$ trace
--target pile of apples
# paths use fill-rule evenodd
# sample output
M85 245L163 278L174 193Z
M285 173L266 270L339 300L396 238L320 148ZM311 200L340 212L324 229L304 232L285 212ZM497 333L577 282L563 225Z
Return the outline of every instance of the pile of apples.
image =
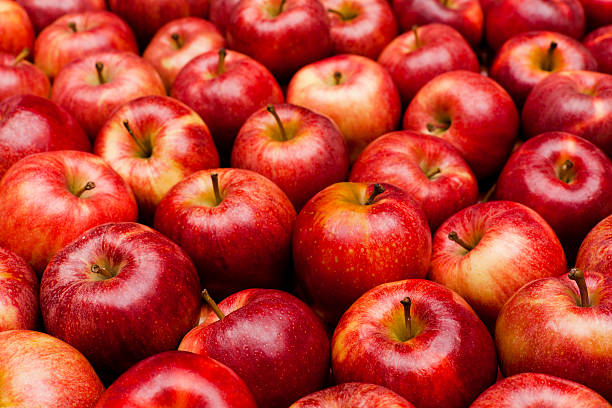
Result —
M612 0L0 0L0 407L23 408L199 407L220 408L471 408L503 407L612 408Z

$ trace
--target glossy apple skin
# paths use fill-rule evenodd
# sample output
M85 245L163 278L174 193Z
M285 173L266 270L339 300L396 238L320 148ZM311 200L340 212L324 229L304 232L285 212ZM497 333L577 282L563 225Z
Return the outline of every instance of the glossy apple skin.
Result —
M326 10L332 9L341 12L346 17L342 17L335 13L328 11L330 26L330 32L333 50L332 54L358 54L376 60L387 44L397 36L397 24L388 0L323 0L322 2Z
M445 6L443 1L435 0L393 0L392 2L394 11L402 31L408 31L415 25L423 25L431 23L440 23L448 25L458 30L472 46L478 46L482 36L484 21L482 9L478 0L456 0Z
M309 65L301 69L290 81L287 92L287 101L293 104L303 106L328 116L338 125L347 142L351 163L355 161L365 146L378 137L396 129L401 115L401 104L399 94L389 73L379 64L365 57L354 55L338 55ZM335 85L334 72L342 73L342 78L339 84Z
M214 296L222 298L239 290L255 287L279 287L283 285L290 266L291 236L296 213L288 198L279 187L263 176L248 170L238 169L211 169L197 172L175 185L161 201L156 211L154 227L185 249L197 266L203 288L207 288ZM217 206L210 177L217 173L222 201Z
M230 48L250 56L265 66L281 81L287 80L300 68L310 63L323 59L331 53L332 47L330 32L330 25L326 11L319 0L243 0L233 9L227 29L227 40ZM280 8L283 4L281 12L275 15Z
M0 246L7 248L24 258L40 277L50 258L66 245L91 227L110 221L135 221L137 217L137 207L132 191L123 179L108 166L101 158L90 153L67 150L61 150L30 155L15 163L5 174L0 182L0 214L11 214L11 217L0 217ZM95 182L95 189L83 192L79 198L74 194L90 181Z
M38 328L40 315L39 308L39 284L37 276L25 260L11 251L0 247L0 332L10 330L34 330Z
M219 167L219 157L206 124L194 111L182 103L172 98L160 96L148 96L133 100L115 110L100 131L95 143L94 152L105 160L131 187L137 200L141 220L152 222L156 207L166 193L177 183L189 175L199 170ZM142 150L140 146L134 141L123 124L126 119L132 131L141 144L151 148L151 154Z
M298 299L288 293L271 289L248 289L234 294L220 302L219 307L226 316L221 322L213 312L206 321L188 333L179 346L179 350L189 351L215 359L231 368L243 379L253 393L259 407L283 408L300 398L325 386L329 372L329 338L323 324L309 307Z
M576 261L576 267L582 270L597 272L604 274L612 275L612 235L610 232L612 228L612 216L608 216L596 225L587 235L583 241L579 249Z
M595 58L598 64L598 71L607 74L612 74L612 25L607 25L609 26L602 27L592 32L585 37L582 42L583 44Z
M448 407L465 407L495 381L497 371L496 354L493 341L486 328L466 302L454 292L436 283L419 279L410 279L377 286L360 297L343 316L335 330L332 341L332 365L336 383L355 381L375 383L389 388L420 408ZM411 316L416 335L405 341L404 309L400 301L408 295L411 299Z
M197 274L192 262L183 250L160 233L140 224L111 222L94 227L64 247L49 263L42 278L40 300L43 319L48 333L70 344L83 353L98 371L105 373L119 374L145 358L163 351L175 349L184 335L197 324L200 308L200 286ZM109 278L91 270L94 264L104 267L113 275Z
M235 142L231 158L231 167L248 169L263 175L278 185L288 196L295 208L299 211L309 199L329 185L345 180L349 169L349 159L347 147L339 128L331 119L305 108L288 104L274 105L277 112L290 139L283 142L281 133L273 116L264 108L253 114L242 127Z
M498 313L507 300L523 285L533 280L563 274L567 267L563 248L553 230L539 214L522 204L506 201L494 201L473 205L457 213L444 222L434 235L432 257L428 278L446 286L455 291L467 301L487 326L493 330ZM451 231L455 231L461 239L475 247L469 252L447 237Z
M404 106L407 106L422 86L435 77L445 72L457 70L466 70L474 72L480 72L480 66L475 53L460 33L451 27L443 24L432 23L419 27L418 32L420 47L417 48L413 31L406 32L393 40L383 51L378 59L379 63L390 73L400 93Z
M352 168L349 178L350 182L380 182L392 184L403 189L414 197L419 203L424 211L433 232L443 221L463 208L475 203L478 195L478 185L474 175L458 151L449 143L437 137L409 131L398 131L386 134L368 145ZM425 173L437 168L441 171L430 177Z
M537 30L557 32L579 40L585 32L585 15L584 10L579 0L502 0L492 4L488 9L486 16L486 39L489 46L496 50L502 47L505 42L516 35L525 32Z
M440 137L449 142L458 149L478 179L488 177L500 170L511 151L519 128L519 116L513 100L501 86L491 79L476 73L467 71L451 71L438 76L421 88L408 107L403 120L403 128ZM427 130L428 123L440 126L448 126L447 130L437 129Z
M16 0L27 12L30 18L36 32L40 32L47 26L63 15L71 13L94 10L106 10L106 0L65 0L59 1L37 0Z
M150 357L138 363L123 374L106 390L96 405L95 408L143 408L168 407L257 408L254 398L242 379L226 366L210 358L183 351L168 351Z
M283 93L275 78L264 66L247 56L233 51L228 51L225 60L225 72L220 75L217 72L219 57L217 51L210 51L190 61L176 77L171 94L195 110L202 118L209 128L222 159L229 158L234 141L241 127L251 114L268 104L280 103L284 101Z
M363 408L377 407L394 408L415 408L412 404L402 397L387 388L375 384L353 383L344 383L314 393L302 398L288 408L333 408L340 407Z
M116 15L104 10L97 11L87 11L67 14L61 17L45 28L36 39L34 49L34 60L37 66L51 79L55 78L62 68L72 61L97 53L112 50L130 52L138 55L138 44L129 26ZM76 25L76 33L69 27L71 23Z
M81 353L69 345L47 334L35 331L23 330L0 331L0 366L3 380L0 389L3 404L12 408L52 407L63 408L79 407L86 408L93 408L103 391L104 387L91 365Z
M426 274L431 254L431 235L427 220L419 204L407 193L395 186L381 183L385 190L375 198L372 204L365 204L374 190L374 183L338 183L328 187L313 197L305 206L297 217L293 239L293 257L297 281L314 309L326 322L335 323L349 306L366 291L382 283L411 278L423 278Z
M554 72L577 70L587 70L596 71L598 65L596 60L586 48L576 40L562 34L549 31L532 31L514 36L504 44L497 54L489 72L491 77L507 90L519 106L523 105L529 93L536 84ZM558 45L553 55L551 67L546 67L548 50L553 42Z
M229 23L233 9L240 3L240 0L211 0L210 4L209 13L209 21L216 25L220 32L225 36L226 34L227 27Z
M49 80L43 72L36 66L25 60L21 60L14 66L16 59L14 55L0 52L0 102L12 96L18 95L29 94L36 95L41 97L48 98L51 91L51 86Z
M612 4L607 0L580 0L583 6L586 15L588 27L593 28L599 27L607 25L612 24Z
M225 39L215 25L203 19L195 17L187 17L174 20L164 25L155 35L143 53L143 58L151 63L156 69L162 78L167 90L170 91L176 77L182 68L194 58L209 51L217 50L225 46ZM181 43L180 48L172 38L173 35L178 35Z
M612 396L612 346L612 276L586 270L585 277L591 303L590 307L580 307L580 296L577 285L565 275L555 278L547 278L534 281L520 289L503 307L497 320L495 334L502 372L506 377L523 372L537 372L553 375L580 383L594 390L609 400Z
M573 259L582 240L590 230L601 220L612 213L612 163L606 155L591 143L571 134L560 132L550 132L538 136L525 142L511 157L506 164L498 180L495 195L497 199L515 201L526 205L538 212L555 231L565 249L569 259ZM559 178L562 165L567 159L573 163L571 180L568 184Z
M91 151L91 145L88 138L76 120L66 111L48 99L32 95L17 95L0 102L0 179L8 169L8 168L19 160L31 154L54 150L70 150Z
M11 0L0 0L0 53L6 53L14 55L18 54L25 48L33 49L34 41L34 30L29 17L25 9L16 2Z

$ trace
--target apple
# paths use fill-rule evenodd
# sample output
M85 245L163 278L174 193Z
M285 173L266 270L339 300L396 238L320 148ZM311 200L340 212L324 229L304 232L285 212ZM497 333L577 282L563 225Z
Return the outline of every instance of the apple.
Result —
M156 69L162 78L167 90L170 91L176 77L182 68L194 58L206 52L220 49L225 46L225 39L218 29L211 23L203 19L194 17L187 17L175 20L164 25L155 35L143 53L143 58L151 63Z
M568 275L536 280L524 286L511 297L501 310L496 325L495 334L502 372L507 376L525 372L537 372L553 375L583 384L599 393L609 401L612 397L612 349L612 297L612 276L595 272L572 269Z
M64 342L44 333L26 330L11 330L0 333L0 367L2 367L2 381L0 388L3 406L14 408L55 407L59 408L68 407L93 408L103 392L104 387L91 365L81 353Z
M249 170L237 169L212 169L198 171L177 184L167 193L157 207L154 222L155 229L163 233L187 251L198 269L202 286L209 289L215 296L223 297L240 290L255 287L279 287L284 284L290 265L291 238L296 212L288 198L277 185L263 176Z
M594 28L612 24L612 3L608 0L580 0L584 9L586 15L587 23L590 28Z
M68 150L61 150L34 154L21 159L8 170L0 181L0 214L11 214L11 217L0 217L0 246L11 250L25 259L40 277L50 258L66 245L91 227L111 221L135 221L137 217L137 207L132 191L125 181L106 164L101 158L90 153Z
M440 137L449 142L458 149L478 179L490 176L500 170L511 151L519 129L519 116L513 100L501 86L491 79L476 73L467 71L451 71L437 76L421 88L408 107L403 120L403 128Z
M35 36L33 27L29 17L25 9L16 2L11 0L0 0L0 53L6 53L16 55L20 53L24 48L33 49Z
M372 384L356 383L344 383L314 393L302 398L288 408L311 408L364 407L407 408L415 408L412 404L394 392L384 387Z
M491 77L507 90L519 106L523 105L529 93L536 84L554 72L577 70L596 70L598 65L596 60L586 48L576 40L572 38L559 33L548 31L531 31L514 36L504 44L498 53L489 72Z
M291 79L287 91L287 102L305 107L330 117L339 127L347 143L351 162L355 161L365 146L378 137L396 129L401 115L401 106L399 94L389 73L380 65L365 57L354 55L339 55L316 62L303 68Z
M592 32L585 37L582 42L583 44L595 58L598 64L598 71L607 74L612 74L612 25L608 25L600 28Z
M231 167L251 170L263 175L278 185L291 201L294 207L299 210L312 196L333 183L344 181L348 172L349 164L348 151L341 132L331 119L305 108L288 104L270 105L255 112L242 127L235 141L231 159Z
M37 276L25 260L11 251L4 248L0 247L0 332L10 330L16 330L20 329L29 330L34 330L38 328L40 315L39 308L39 284Z
M392 184L401 188L413 196L419 203L424 211L433 232L443 221L460 210L476 202L478 191L476 178L457 149L443 139L433 136L410 131L397 131L384 135L367 146L353 166L349 178L350 182L379 182Z
M343 316L335 330L332 341L332 364L334 376L337 383L358 381L377 384L391 389L419 408L455 408L466 407L483 391L495 381L497 370L495 346L490 334L467 303L456 293L436 283L420 279L409 279L380 285L362 295Z
M44 28L65 14L87 11L106 10L106 4L105 0L64 0L60 1L38 0L16 0L27 12L30 18L34 28L37 33L41 32Z
M52 100L72 114L93 141L101 127L116 108L138 97L150 95L165 95L165 88L161 79L155 70L149 63L130 52L109 51L90 55L74 61L63 68L55 80L52 93Z
M272 289L248 289L229 296L217 306L205 290L204 297L214 310L206 321L188 333L179 346L179 350L188 351L212 358L226 365L242 378L254 395L258 406L269 408L285 408L298 399L324 387L329 373L329 338L324 325L307 305L288 293Z
M76 12L64 15L46 27L36 38L34 52L34 60L37 66L51 79L55 78L64 66L73 61L93 54L112 50L130 52L138 55L138 44L129 26L116 15L105 10Z
M145 96L131 101L115 110L100 131L95 142L94 153L104 159L132 188L139 208L140 219L148 222L152 221L157 204L172 187L187 176L199 170L219 167L219 158L211 136L205 123L193 110L177 100L161 96Z
M576 267L583 270L597 272L604 274L612 275L612 234L610 233L612 226L612 214L599 222L586 236L582 242L577 255L576 263Z
M0 102L5 99L12 96L19 95L30 94L48 98L51 91L51 86L49 80L43 72L37 67L24 59L29 55L30 50L26 48L17 56L0 52Z
M227 26L231 17L231 13L241 0L211 0L209 10L209 21L216 25L220 32L225 36L226 34Z
M457 30L447 25L432 23L420 27L414 26L412 30L399 36L389 43L379 56L378 61L391 75L398 89L402 99L403 105L407 106L422 86L435 77L445 72L457 70L480 71L480 66L476 55L470 46Z

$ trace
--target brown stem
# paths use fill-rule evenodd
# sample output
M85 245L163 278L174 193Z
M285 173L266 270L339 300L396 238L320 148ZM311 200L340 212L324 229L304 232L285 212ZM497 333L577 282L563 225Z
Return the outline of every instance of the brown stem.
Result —
M226 72L225 71L225 60L227 53L226 49L224 48L220 48L218 52L219 59L218 57L217 74L221 75Z
M425 173L426 177L430 179L434 176L440 173L441 171L442 170L438 167L434 167L436 168L431 169L427 172Z
M422 44L421 45L420 39L418 35L418 25L413 25L412 27L412 31L414 35L415 39L415 44L416 48L420 48Z
M214 172L211 176L216 203L216 206L220 204L222 200L220 193L218 181L218 174Z
M494 183L484 196L480 202L483 203L485 203L489 201L495 191L496 187L496 183L495 185Z
M70 22L66 25L75 33L77 32L77 27L75 22Z
M572 161L568 159L561 166L560 173L559 171L559 176L560 180L566 183L569 183L570 181L571 174L569 172L573 167L574 165Z
M102 74L102 72L104 68L104 66L102 62L96 62L95 66L100 84L104 84L105 82L105 80Z
M28 47L26 47L22 49L22 50L16 57L12 65L15 66L16 66L22 61L26 58L27 58L30 53L30 51Z
M556 49L558 45L555 41L551 42L546 55L543 65L543 70L548 71L550 71L549 72L553 70L554 61L553 60L554 52Z
M92 181L88 181L82 188L75 193L75 196L80 197L86 191L88 191L94 189L96 186L94 182Z
M283 141L287 141L288 140L287 136L286 131L281 120L278 115L273 105L269 104L266 109L270 113L271 113L274 118L275 119L280 130L281 136Z
M452 241L453 241L468 251L472 250L474 247L468 244L459 237L456 231L452 231L448 234L448 238Z
M128 133L136 144L143 152L146 156L150 156L151 152L136 136L130 126L128 120L125 120L122 122Z
M367 200L365 204L365 205L369 205L373 204L374 201L377 196L381 194L385 191L385 188L381 185L377 183L376 183L371 194Z
M339 85L342 79L342 73L338 71L335 71L333 75L335 83L335 85Z
M173 33L171 36L171 38L178 49L182 48L184 44L184 42L180 35L177 33Z
M220 320L223 320L225 317L224 313L222 312L216 303L211 297L206 289L204 289L201 295L204 300L211 308Z
M96 264L93 264L90 269L92 273L100 274L104 276L105 278L109 279L113 277L114 277L113 274L104 267Z
M406 328L407 339L411 339L412 337L411 322L411 301L410 297L406 297L400 301L404 308L405 330Z
M590 305L588 291L583 271L577 268L572 268L568 275L569 279L574 280L578 286L581 298L581 307L587 307Z

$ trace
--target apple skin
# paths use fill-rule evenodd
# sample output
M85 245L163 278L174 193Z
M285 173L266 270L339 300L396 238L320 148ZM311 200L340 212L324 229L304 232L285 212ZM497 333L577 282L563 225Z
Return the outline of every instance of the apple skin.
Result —
M597 224L587 235L583 241L579 249L576 261L576 267L582 270L597 272L604 274L612 275L612 235L610 232L612 228L612 216L608 216Z
M25 9L16 2L11 0L0 0L0 53L6 53L16 55L26 48L33 49L35 35L33 27L29 17Z
M138 203L140 219L148 222L152 222L156 207L166 193L177 183L189 175L199 170L219 167L219 157L206 124L194 111L182 103L172 98L160 96L145 96L131 101L115 110L100 131L94 145L94 153L102 158L130 185ZM145 148L150 148L150 152L144 151L132 138L123 123L126 119L135 136Z
M137 205L131 190L124 180L107 165L101 158L90 153L66 150L33 154L22 159L7 170L0 182L0 214L11 214L11 217L0 217L0 246L11 250L25 259L40 277L50 258L67 244L93 226L112 221L135 221L137 217ZM91 181L95 183L95 188L83 192L79 198L74 194Z
M566 259L562 246L553 230L539 214L524 205L508 201L492 201L471 206L452 216L441 225L434 235L432 257L428 278L455 291L467 301L487 326L493 330L498 313L507 300L521 287L532 280L563 274L567 269ZM448 238L451 231L455 231L462 240L475 247L469 251Z
M335 330L332 341L332 365L336 383L357 381L374 383L389 388L420 408L455 408L466 407L483 391L495 381L497 370L496 354L494 344L490 334L467 303L456 293L436 283L419 279L411 279L379 285L359 298L343 316ZM411 298L411 314L413 330L413 337L405 341L404 309L400 301L407 296Z
M51 92L51 86L49 80L43 72L36 66L25 60L18 60L14 55L0 52L0 102L12 96L18 95L29 94L36 95L41 97L48 98Z
M35 331L23 330L0 331L0 367L2 367L2 382L0 389L3 404L12 408L50 407L63 408L76 407L83 408L93 408L104 390L103 386L95 371L83 355L71 346L47 334Z
M209 21L216 25L220 32L225 36L228 25L234 8L239 4L241 0L211 0L210 4L209 13Z
M327 9L330 22L330 32L333 50L332 54L352 54L361 55L376 60L387 44L397 36L397 24L388 0L322 0L323 6ZM335 12L329 12L330 8L343 14L343 18Z
M528 140L508 160L498 180L495 195L497 199L519 202L537 211L553 229L564 246L568 259L573 260L582 240L590 230L601 220L612 213L612 162L602 151L586 140L568 133L558 132L549 132ZM570 160L573 166L569 174L569 183L561 179L561 170L566 160Z
M484 23L484 19L482 9L478 0L457 0L450 2L446 6L444 1L434 0L393 0L392 2L394 11L402 31L408 31L415 25L423 25L431 23L440 23L449 25L461 33L470 44L475 47L479 45L482 35Z
M585 37L582 42L583 44L595 58L598 64L598 71L607 74L612 74L612 25L608 25L600 28L592 32Z
M297 72L290 82L287 91L287 102L305 107L330 117L339 127L347 143L351 162L355 161L365 146L378 137L396 129L401 115L401 105L399 93L389 73L379 64L365 57L354 55L338 55L308 65ZM341 74L340 84L336 84L334 76L336 72Z
M90 55L72 62L63 68L55 80L52 92L52 100L67 110L81 125L88 135L91 141L93 141L101 127L116 108L136 98L149 95L166 95L164 85L159 75L150 64L133 53L125 52L109 51ZM102 71L104 83L100 83L95 66L99 61L104 67Z
M187 334L179 346L179 350L189 351L212 358L226 365L236 372L248 385L260 407L273 408L285 408L298 399L325 386L329 372L329 339L325 326L308 306L298 299L288 293L271 289L247 289L232 295L220 302L218 306L225 315L221 322L213 312L204 323L193 329Z
M297 282L315 311L328 323L335 323L349 306L366 291L382 283L411 278L425 278L431 254L431 234L425 215L420 206L408 193L393 185L380 183L385 190L375 198L371 204L366 203L376 187L373 183L337 183L326 188L313 197L304 207L297 217L293 237L293 256Z
M580 0L584 9L586 16L588 27L595 28L612 24L612 4L607 0Z
M519 129L519 116L513 100L501 86L491 79L476 73L467 71L451 71L437 76L421 88L408 107L403 120L403 128L440 137L449 142L458 149L478 179L488 177L499 171L510 154ZM429 131L427 124L432 124L437 127Z
M7 249L0 247L0 332L10 330L34 330L38 328L40 316L39 307L39 283L36 275L30 266L26 263L24 259Z
M554 72L577 70L597 70L598 63L591 53L581 44L577 40L559 33L548 31L531 31L514 36L504 44L497 54L489 72L490 76L506 89L518 105L522 106L533 87L539 82ZM547 57L552 43L557 44L551 58Z
M170 91L176 77L182 68L194 58L206 52L220 49L225 46L225 39L215 25L203 19L194 17L186 17L168 22L155 35L143 53L143 58L151 63L156 69L162 78L167 90ZM173 35L178 35L180 44L173 40Z
M409 131L397 131L384 135L368 145L352 168L349 178L350 182L379 182L393 184L411 194L419 203L424 211L433 232L443 221L460 210L476 202L478 194L478 187L476 178L459 152L449 143L437 137ZM439 172L429 177L426 173L439 168Z
M465 70L475 72L480 72L480 65L475 53L458 31L448 25L432 23L417 28L420 47L416 46L415 36L413 30L402 34L389 43L379 56L378 61L391 75L399 91L404 106L407 106L420 89L433 78L445 72L457 70Z
M65 14L87 11L102 10L106 10L106 4L105 0L65 0L59 1L37 0L16 0L27 12L30 18L36 33L41 32L44 28Z
M37 37L34 46L34 60L37 66L51 79L55 78L62 68L72 61L97 53L112 50L130 52L138 55L138 44L129 26L116 15L104 10L88 11L66 14L47 26ZM71 29L69 24L75 24L76 32Z
M340 407L363 408L377 407L394 408L414 408L414 406L402 397L387 388L378 385L359 383L344 383L314 393L302 398L288 408L333 408Z
M255 112L242 127L234 144L231 159L231 167L248 169L263 175L273 181L285 192L298 212L310 198L329 185L345 180L349 169L349 160L348 151L341 132L335 123L327 117L302 107L288 104L274 106L290 140L283 141L281 132L273 116L265 108Z
M46 268L41 282L40 299L43 319L48 333L70 344L84 354L99 372L119 374L145 358L163 351L175 349L185 334L197 324L200 310L200 286L197 273L190 259L182 249L158 232L141 224L111 222L89 229L57 253ZM94 264L106 269L109 276L93 271Z
M155 228L167 236L186 250L198 269L202 286L221 298L242 289L254 287L279 287L283 285L290 266L291 236L296 214L291 202L278 186L263 176L249 170L237 169L211 169L197 172L175 185L166 195L157 207L154 223ZM211 174L218 174L221 201L217 206L211 179Z
M591 307L580 307L580 295L576 283L570 280L567 275L536 280L524 286L511 297L501 310L496 324L495 335L501 368L505 377L524 372L537 372L553 375L583 384L599 393L609 401L612 397L612 348L612 276L586 271L585 276L586 284L590 298Z

